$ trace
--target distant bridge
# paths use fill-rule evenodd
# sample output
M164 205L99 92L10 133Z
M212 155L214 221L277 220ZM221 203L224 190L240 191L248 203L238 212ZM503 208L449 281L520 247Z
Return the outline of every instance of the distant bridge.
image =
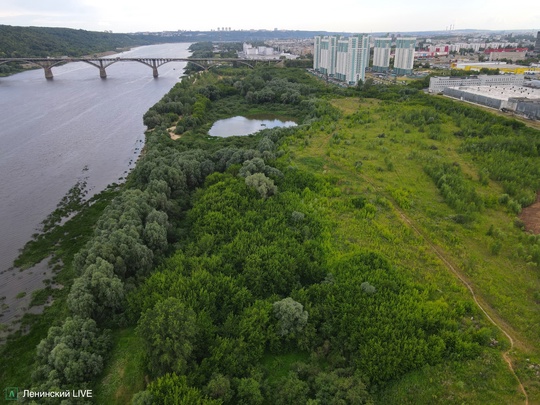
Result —
M102 79L107 78L106 68L114 63L123 62L136 62L141 63L151 68L153 73L154 78L158 78L158 67L170 62L190 62L206 70L217 65L239 63L254 69L255 64L260 62L277 63L281 62L281 59L246 59L224 58L197 58L193 59L189 58L118 58L76 58L64 57L62 58L0 58L0 65L5 63L14 62L33 64L44 69L45 79L52 79L53 75L52 68L59 65L70 62L84 62L93 66L99 69L99 74Z

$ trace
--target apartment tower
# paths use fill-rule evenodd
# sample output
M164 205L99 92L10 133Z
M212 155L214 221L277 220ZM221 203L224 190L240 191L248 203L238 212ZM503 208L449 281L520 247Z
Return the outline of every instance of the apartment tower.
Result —
M374 49L373 66L373 70L377 72L385 72L389 70L390 55L391 47L391 38L374 38Z
M351 37L339 39L337 47L336 68L336 79L345 82L350 85L356 85L359 80L365 81L365 71L369 64L370 36L368 35L356 35Z
M396 38L396 46L394 64L394 73L397 75L407 75L412 74L414 62L414 57L416 38Z
M334 36L326 37L315 37L314 58L314 69L320 73L325 74L331 77L351 85L355 85L360 80L365 80L365 70L369 63L369 51L370 35L355 35L347 38Z
M329 36L322 37L319 36L315 37L314 60L314 69L317 71L330 77L334 77L335 74L337 45L338 37L334 36Z

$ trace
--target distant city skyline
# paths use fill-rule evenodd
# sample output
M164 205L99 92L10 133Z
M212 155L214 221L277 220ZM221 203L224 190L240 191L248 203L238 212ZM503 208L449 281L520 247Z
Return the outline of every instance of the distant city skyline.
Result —
M380 32L444 31L452 26L456 29L501 30L540 30L540 7L514 7L500 0L457 0L453 2L433 2L426 0L411 0L407 2L396 0L387 0L384 4L372 2L359 2L355 0L344 0L336 10L314 3L275 0L264 6L254 7L252 2L245 0L231 0L227 2L211 0L204 2L182 2L172 3L167 0L158 0L135 2L131 0L3 0L0 12L0 25L63 27L96 31L131 32L191 30L209 31L224 27L234 30L265 29L275 29L365 33Z

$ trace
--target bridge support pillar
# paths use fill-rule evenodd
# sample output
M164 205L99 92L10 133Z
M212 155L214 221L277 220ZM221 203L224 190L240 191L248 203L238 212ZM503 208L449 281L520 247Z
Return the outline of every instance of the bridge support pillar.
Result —
M107 76L106 71L104 67L101 67L99 68L100 72L100 78L104 79L108 77Z
M156 66L154 66L152 67L153 71L153 77L156 78L158 77L158 70Z
M44 66L43 69L44 69L45 77L47 80L51 80L53 79L53 75L52 70L50 66Z

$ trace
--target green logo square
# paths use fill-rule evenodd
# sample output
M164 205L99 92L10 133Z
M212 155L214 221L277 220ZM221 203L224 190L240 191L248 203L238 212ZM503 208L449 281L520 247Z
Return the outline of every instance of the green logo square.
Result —
M8 387L4 389L5 399L6 400L11 401L9 400L17 401L18 399L18 387Z

